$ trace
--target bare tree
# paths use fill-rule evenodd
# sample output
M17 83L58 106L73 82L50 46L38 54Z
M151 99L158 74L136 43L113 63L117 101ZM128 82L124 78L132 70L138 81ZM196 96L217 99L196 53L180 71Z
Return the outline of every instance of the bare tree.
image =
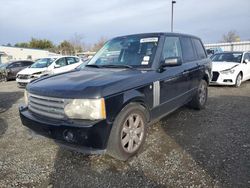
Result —
M105 37L101 37L97 43L95 43L91 49L91 50L96 52L105 44L108 39Z
M236 31L232 30L222 36L222 38L221 42L239 42L240 40L240 38Z
M85 45L83 41L83 37L84 38L82 35L75 33L71 39L69 41L74 49L74 52L75 54L84 50L82 49L85 49Z

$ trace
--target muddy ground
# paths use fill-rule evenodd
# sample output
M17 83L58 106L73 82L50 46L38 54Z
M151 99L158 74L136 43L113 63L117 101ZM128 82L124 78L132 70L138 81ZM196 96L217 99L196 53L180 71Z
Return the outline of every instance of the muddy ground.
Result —
M198 111L183 107L149 128L144 150L137 156L126 162L120 162L108 156L89 156L59 148L54 142L45 138L33 135L22 125L18 113L18 105L23 102L23 90L16 87L15 81L0 84L0 187L92 187L207 187L250 187L250 81L243 84L240 88L226 87L210 87L208 104L206 110Z

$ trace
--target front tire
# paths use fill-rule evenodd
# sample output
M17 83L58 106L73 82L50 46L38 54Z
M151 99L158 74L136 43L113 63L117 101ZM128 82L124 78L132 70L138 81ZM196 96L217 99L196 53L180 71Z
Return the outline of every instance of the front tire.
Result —
M201 80L197 90L193 98L190 103L190 106L195 109L199 110L204 109L207 101L208 91L208 85L206 81L205 80Z
M113 157L120 160L125 161L130 157L131 157L137 153L141 148L145 140L146 134L146 125L147 127L146 113L145 108L139 104L135 103L130 103L132 104L129 104L119 113L114 122L113 125L110 135L107 148L107 153Z
M235 85L235 87L240 87L242 82L242 75L243 74L239 73L236 78Z

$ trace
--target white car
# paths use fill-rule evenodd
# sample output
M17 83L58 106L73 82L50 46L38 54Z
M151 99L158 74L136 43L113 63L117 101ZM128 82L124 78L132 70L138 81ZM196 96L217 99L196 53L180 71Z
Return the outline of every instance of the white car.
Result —
M235 87L239 87L243 81L249 80L250 78L250 52L221 52L223 53L218 53L214 55L211 57L212 61L212 69L213 77L212 75L211 85L234 85Z
M76 56L56 56L54 57L50 57L42 58L38 60L33 64L29 67L17 73L16 80L18 84L18 86L23 87L33 80L41 77L42 76L53 74L66 72L74 69L84 62L78 57Z

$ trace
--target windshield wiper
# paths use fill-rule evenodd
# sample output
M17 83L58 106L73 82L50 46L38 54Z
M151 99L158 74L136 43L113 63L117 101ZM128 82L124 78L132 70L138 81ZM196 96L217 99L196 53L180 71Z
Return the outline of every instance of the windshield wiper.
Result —
M109 68L126 68L133 69L135 68L129 65L119 64L106 64L108 65L103 65L100 67Z
M86 65L85 66L85 67L89 67L100 68L101 66L94 64L88 64Z

